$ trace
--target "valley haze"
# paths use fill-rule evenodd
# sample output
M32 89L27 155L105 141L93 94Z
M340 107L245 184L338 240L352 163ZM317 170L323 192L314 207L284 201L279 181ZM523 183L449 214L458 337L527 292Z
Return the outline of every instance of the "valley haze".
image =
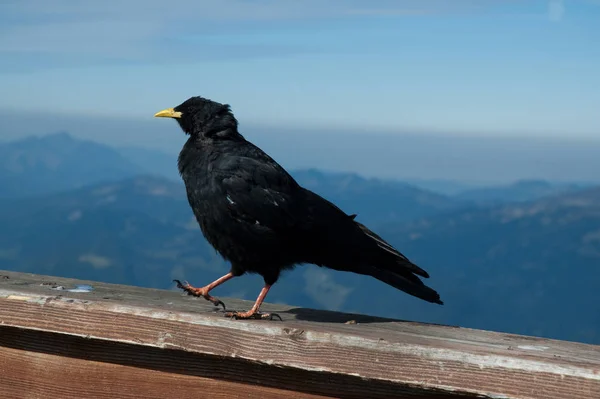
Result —
M440 132L410 132L377 130L364 128L346 129L332 127L318 128L248 124L240 120L240 131L246 138L262 148L286 168L291 169L317 168L322 170L355 172L364 176L397 179L419 183L442 189L448 179L454 184L462 183L464 187L492 184L506 184L523 179L541 179L561 182L600 183L600 177L597 172L600 168L600 139L557 137L534 137L511 134L497 136ZM36 112L0 109L0 141L6 141L60 131L68 131L74 136L118 147L133 147L158 150L175 158L187 138L172 121L156 120L150 111L147 119ZM176 167L165 165L165 172L176 176Z

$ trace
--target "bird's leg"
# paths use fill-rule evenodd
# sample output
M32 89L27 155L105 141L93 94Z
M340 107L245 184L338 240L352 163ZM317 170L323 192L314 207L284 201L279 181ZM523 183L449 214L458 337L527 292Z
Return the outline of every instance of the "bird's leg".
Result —
M232 317L236 319L267 319L271 320L276 317L282 320L278 314L274 313L260 313L259 309L272 285L266 284L261 291L254 304L250 310L246 312L237 312L233 311L224 313L226 317Z
M178 280L172 280L177 283L177 287L184 290L187 294L198 297L202 297L211 302L216 306L222 305L224 310L226 310L225 304L220 300L209 295L210 291L220 285L229 280L235 276L230 272L222 277L207 285L203 287L199 288L193 287L186 282L182 283Z

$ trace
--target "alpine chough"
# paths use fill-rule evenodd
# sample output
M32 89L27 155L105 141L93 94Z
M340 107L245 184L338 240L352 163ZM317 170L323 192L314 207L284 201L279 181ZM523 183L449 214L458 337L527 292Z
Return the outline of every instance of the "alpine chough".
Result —
M204 287L196 288L176 280L178 287L191 295L203 297L216 305L226 305L209 294L211 290L229 280L247 273L256 273L262 276L265 284L252 308L245 312L224 312L227 316L244 319L271 319L273 315L258 311L272 285L277 281L282 271L304 263L371 276L411 295L433 303L443 304L438 293L424 284L419 277L429 278L429 274L364 225L329 201L298 184L284 168L259 148L244 138L238 130L238 123L229 106L196 95L177 106L160 111L154 116L174 118L185 133L189 136L178 157L178 168L185 185L189 203L205 238L231 265L229 273Z

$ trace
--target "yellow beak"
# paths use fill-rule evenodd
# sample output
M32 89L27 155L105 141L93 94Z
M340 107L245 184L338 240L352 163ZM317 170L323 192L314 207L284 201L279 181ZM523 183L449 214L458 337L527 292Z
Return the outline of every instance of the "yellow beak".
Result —
M158 117L163 117L176 118L180 118L182 115L182 113L174 110L173 108L168 108L158 112L153 116Z

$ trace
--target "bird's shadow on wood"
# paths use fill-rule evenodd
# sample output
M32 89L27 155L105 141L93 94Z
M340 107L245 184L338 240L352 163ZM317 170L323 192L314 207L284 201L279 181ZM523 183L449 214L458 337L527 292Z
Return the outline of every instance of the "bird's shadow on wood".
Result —
M345 313L332 311L310 309L306 308L294 308L280 313L285 314L291 314L295 315L295 319L298 320L325 323L334 323L351 324L360 323L365 324L370 323L405 322L405 320L394 319L358 314Z
M373 316L361 314L346 313L333 311L311 309L307 308L293 308L279 314L285 319L285 314L293 314L296 320L323 323L350 324L388 323L396 322L399 323L414 323L422 325L459 328L459 326L441 324L435 323L397 319Z

